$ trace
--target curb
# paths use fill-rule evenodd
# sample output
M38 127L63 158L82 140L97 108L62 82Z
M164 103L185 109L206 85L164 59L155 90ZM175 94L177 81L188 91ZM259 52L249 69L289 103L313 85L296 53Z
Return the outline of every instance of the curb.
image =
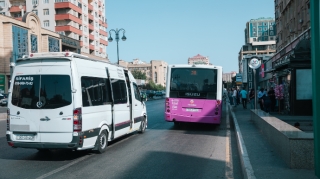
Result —
M242 137L241 131L239 126L235 115L230 104L227 104L227 108L230 113L231 113L231 117L233 121L233 127L235 128L237 145L238 147L238 152L240 157L242 173L243 173L243 178L246 179L256 179L255 174L254 176L254 171L251 164L247 151L244 141Z

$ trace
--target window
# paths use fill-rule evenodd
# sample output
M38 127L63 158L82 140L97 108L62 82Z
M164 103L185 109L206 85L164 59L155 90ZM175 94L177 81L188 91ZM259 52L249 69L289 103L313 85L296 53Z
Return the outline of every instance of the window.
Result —
M49 15L49 9L43 9L43 15Z
M128 99L126 84L124 80L112 79L111 82L113 93L114 103L116 104L127 103L127 99Z
M88 42L88 38L86 36L84 41L87 42Z
M38 10L32 10L33 13L37 15L38 15Z
M49 2L49 0L43 0L44 5L45 4L48 4Z
M155 72L154 75L154 80L156 84L157 82L157 72Z
M260 31L262 31L262 28L260 27L257 29Z
M134 91L135 96L136 100L141 101L141 98L140 93L138 87L135 83L133 83Z
M268 36L268 32L264 32L264 36Z
M23 75L15 77L12 100L12 104L19 107L26 109L55 109L70 105L72 102L71 83L69 75Z
M38 0L32 0L32 5L38 5Z
M274 36L274 35L273 31L270 31L270 36Z
M0 1L0 7L4 8L5 6L5 1Z
M104 105L109 103L112 101L111 94L110 86L107 80L107 79L102 78L90 77L81 77L81 81L82 99L82 103L83 107L90 106L95 106Z
M44 22L43 20L43 26L45 27L49 27L49 20L45 20Z

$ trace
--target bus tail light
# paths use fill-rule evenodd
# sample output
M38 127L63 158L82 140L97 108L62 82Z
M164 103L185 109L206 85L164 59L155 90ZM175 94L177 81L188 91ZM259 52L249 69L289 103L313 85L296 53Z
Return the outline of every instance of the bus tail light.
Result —
M73 115L73 130L74 132L78 132L82 131L82 113L81 108L76 108L75 110L74 108Z
M217 105L220 105L221 103L221 101L219 100L217 100Z
M170 107L169 98L166 98L165 107L166 111L169 112L170 112Z
M7 109L7 131L10 131L10 109Z

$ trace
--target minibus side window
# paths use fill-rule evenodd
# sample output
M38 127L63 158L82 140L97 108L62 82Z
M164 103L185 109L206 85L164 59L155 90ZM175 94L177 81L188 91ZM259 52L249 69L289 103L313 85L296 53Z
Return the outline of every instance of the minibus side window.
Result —
M136 100L141 101L141 98L140 93L138 87L135 83L133 83L135 96Z
M89 77L81 77L82 98L83 107L90 106L95 106L104 105L111 102L110 89L110 85L107 83L106 82L107 80L103 78Z
M111 82L112 87L113 91L114 103L116 104L120 104L127 103L128 98L126 84L124 80L112 79Z

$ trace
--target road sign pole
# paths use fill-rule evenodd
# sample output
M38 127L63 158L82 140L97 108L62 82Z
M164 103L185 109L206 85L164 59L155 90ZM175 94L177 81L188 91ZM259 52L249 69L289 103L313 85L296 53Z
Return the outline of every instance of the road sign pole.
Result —
M254 104L255 104L254 107L255 105L254 109L257 109L257 95L256 80L256 69L253 69L254 77L253 76L254 84L254 89L255 97L254 101L255 99Z
M320 178L320 123L320 111L318 110L318 106L320 106L320 83L318 77L319 79L320 73L320 50L319 52L320 44L320 26L319 22L320 18L320 5L319 0L312 0L310 1L311 5L310 4L311 12L311 51L312 59L311 57L312 75L312 97L313 115L314 137L314 161L315 175Z

